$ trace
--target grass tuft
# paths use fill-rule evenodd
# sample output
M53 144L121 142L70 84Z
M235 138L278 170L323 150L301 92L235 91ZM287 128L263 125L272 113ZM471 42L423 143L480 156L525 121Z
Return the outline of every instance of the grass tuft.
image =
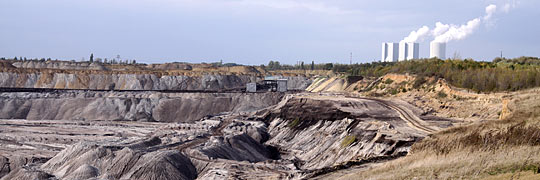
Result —
M357 141L357 140L356 136L352 135L349 135L347 136L343 139L341 143L341 147L344 148L349 146L355 142Z
M288 126L289 128L293 128L297 127L300 123L301 122L299 118L294 119L293 121L289 122Z

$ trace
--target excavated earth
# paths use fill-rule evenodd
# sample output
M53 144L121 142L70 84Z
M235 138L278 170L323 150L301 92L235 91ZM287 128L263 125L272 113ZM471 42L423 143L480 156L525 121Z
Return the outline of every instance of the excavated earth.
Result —
M282 96L280 93L176 93L142 92L123 92L101 91L58 90L58 91L41 93L37 92L0 92L0 119L56 120L101 120L124 121L146 121L169 122L190 122L201 118L207 115L218 114L224 112L234 112L251 111L265 108L279 102Z
M207 64L191 64L177 63L149 65L118 65L53 61L0 61L0 131L0 180L22 179L136 179L146 180L171 179L282 179L331 178L333 172L365 167L407 155L412 144L432 133L455 124L454 120L436 117L404 101L398 100L385 100L359 97L351 94L329 93L207 93L213 91L243 88L246 83L259 82L265 75L277 75L288 80L288 89L321 92L343 88L337 83L328 83L301 75L270 74L249 66L217 67ZM179 93L178 90L201 91L198 93ZM345 81L360 81L362 78ZM30 88L22 90L16 88Z
M0 69L0 87L7 88L44 88L67 89L111 90L198 90L213 91L242 88L248 83L260 81L262 78L257 75L251 75L224 73L206 73L195 75L189 74L194 72L189 72L185 75L181 74L175 75L164 75L159 73L169 73L167 72L133 72L133 73L121 71L102 71L82 70L78 71L70 70L44 69ZM284 76L283 78L288 79L288 90L302 90L308 87L311 83L311 79L304 76Z
M1 107L0 145L0 176L4 179L294 179L313 178L323 174L356 165L391 159L405 155L412 144L429 134L409 122L413 116L418 118L416 124L434 129L451 126L452 120L422 115L423 111L402 101L384 101L351 96L344 94L322 94L306 93L285 95L273 93L239 94L168 93L98 92L61 91L54 93L0 93ZM407 111L393 109L395 105Z

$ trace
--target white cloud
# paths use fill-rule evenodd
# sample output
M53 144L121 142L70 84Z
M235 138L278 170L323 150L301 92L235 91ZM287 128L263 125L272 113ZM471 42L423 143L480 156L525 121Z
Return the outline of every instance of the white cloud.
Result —
M491 19L493 15L497 10L497 6L492 4L490 5L485 8L486 13L487 14L483 17L484 21L487 21Z
M516 8L519 3L517 0L512 0L510 1L509 1L503 5L502 11L506 13L507 13L511 10L515 8Z

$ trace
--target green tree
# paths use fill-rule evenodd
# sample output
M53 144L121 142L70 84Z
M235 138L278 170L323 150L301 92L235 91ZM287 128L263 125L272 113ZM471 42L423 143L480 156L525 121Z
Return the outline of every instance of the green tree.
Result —
M331 63L327 63L324 65L324 69L327 70L332 70L333 66L333 64Z
M90 62L92 63L94 60L93 61L94 56L93 53L91 53L89 61Z
M274 62L272 61L271 60L268 64L268 68L269 70L273 70L274 66Z

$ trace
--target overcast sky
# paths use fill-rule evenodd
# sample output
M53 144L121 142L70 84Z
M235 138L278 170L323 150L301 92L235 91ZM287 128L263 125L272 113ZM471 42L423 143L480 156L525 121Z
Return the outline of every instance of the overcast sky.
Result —
M172 61L199 62L215 62L220 60L245 64L266 64L270 59L292 64L298 61L333 62L348 63L352 51L354 62L369 62L381 59L381 42L398 42L411 32L425 25L431 28L438 22L460 25L470 20L484 15L486 6L494 4L500 8L489 23L483 24L468 38L448 43L447 57L452 57L456 51L464 58L470 57L479 60L490 60L500 55L501 49L506 57L531 56L540 56L540 1L534 0L398 0L359 1L353 0L149 0L0 0L0 57L12 57L16 56L61 59L87 59L92 52L95 57L112 58L119 54L122 58L136 59L140 62L153 63ZM420 55L425 58L429 53L429 39L421 43ZM511 9L502 9L507 2L512 5Z

